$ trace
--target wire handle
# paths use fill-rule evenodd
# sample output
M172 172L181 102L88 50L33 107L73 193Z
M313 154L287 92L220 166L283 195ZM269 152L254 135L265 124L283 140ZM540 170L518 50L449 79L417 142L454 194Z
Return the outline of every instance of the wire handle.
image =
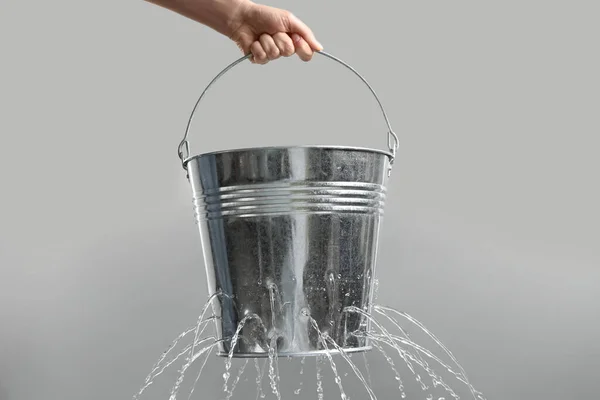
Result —
M382 113L388 129L388 147L391 155L390 164L392 164L395 158L396 152L399 146L399 141L398 137L392 128L384 108L375 91L363 76L358 73L355 69L345 62L338 58L330 54L323 51L316 52L335 61L344 66L354 73L368 88L371 92L376 100ZM199 104L211 86L226 73L238 64L251 57L251 53L238 59L229 65L224 69L209 83L201 94L196 103L189 118L186 128L184 136L178 147L178 155L182 163L183 168L186 169L185 161L189 156L190 152L190 148L188 140L189 132L192 122Z

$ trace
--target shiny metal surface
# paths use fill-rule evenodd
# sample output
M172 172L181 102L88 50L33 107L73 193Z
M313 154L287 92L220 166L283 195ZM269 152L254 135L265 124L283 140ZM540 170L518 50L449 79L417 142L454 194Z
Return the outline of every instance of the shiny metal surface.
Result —
M365 338L352 336L351 332L367 330L368 323L355 313L344 313L345 306L354 306L369 309L377 249L378 233L385 200L385 185L390 156L380 151L345 147L283 147L234 150L200 155L187 160L188 175L192 187L197 220L201 236L210 293L224 293L214 299L214 312L221 317L217 323L219 337L224 339L220 350L223 355L231 350L231 340L244 317L250 315L240 332L240 338L233 353L235 357L265 357L271 343L276 343L279 356L303 356L320 354L324 349L309 318L314 319L321 331L327 334L347 351L362 351L369 348Z
M231 354L236 357L263 357L273 348L282 357L317 355L326 350L319 332L335 341L343 350L349 352L364 351L370 348L364 334L370 324L359 313L345 313L346 307L353 306L369 311L377 250L378 234L385 201L385 184L398 147L398 139L375 92L365 79L348 64L329 54L319 52L349 69L365 83L377 101L388 128L388 151L336 146L276 147L230 150L189 157L189 130L199 104L210 87L225 73L248 57L239 58L218 74L203 91L194 107L177 151L192 187L196 215L201 237L210 294L214 296L213 303L221 354Z

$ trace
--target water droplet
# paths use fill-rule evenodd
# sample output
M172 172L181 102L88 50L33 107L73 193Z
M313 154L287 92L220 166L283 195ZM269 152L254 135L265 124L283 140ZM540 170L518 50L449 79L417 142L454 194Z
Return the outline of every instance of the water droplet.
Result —
M374 279L373 282L373 301L376 302L378 298L379 285L379 281L378 279Z
M418 328L437 343L452 360L454 364L451 368L442 363L441 365L453 374L472 391L473 397L479 400L486 400L466 381L466 374L460 365L455 360L453 356L435 336L430 332L418 321L407 314L382 306L376 305L374 309L389 320L399 331L390 331L389 335L385 330L377 334L365 331L358 332L365 337L372 339L373 347L379 348L389 364L395 375L394 379L399 383L397 385L401 399L411 398L404 391L401 377L394 365L394 361L382 350L382 345L387 345L394 348L413 374L414 378L421 386L426 400L460 400L458 396L449 385L445 383L419 354L420 347L416 347L409 336L403 329L395 318L399 317L403 318ZM174 400L177 396L178 389L183 380L183 375L187 368L201 355L194 352L200 343L204 343L205 339L200 339L205 331L191 328L187 333L196 331L196 336L190 352L184 350L181 354L170 361L166 358L172 346L168 350L163 352L161 359L146 381L146 387L172 363L178 359L186 359L186 365L181 370L170 399ZM256 385L258 393L254 398L266 399L267 395L262 392L262 383L263 374L267 371L273 392L277 398L281 400L281 394L278 386L280 381L278 368L277 339L280 334L274 331L265 334L272 339L269 349L269 359L262 371L256 360L255 364L257 368ZM224 389L227 394L225 400L229 400L237 384L241 381L248 381L247 377L242 377L243 367L235 372L231 373L232 352L225 361L225 371L222 376L225 382ZM343 392L341 376L348 377L350 373L346 372L338 374L333 359L327 354L335 376L335 383L339 385L341 400L350 400L350 397ZM335 296L343 295L347 297L351 294L338 291L336 287L337 281L336 275L341 278L337 272L328 271L326 277L331 279L329 288ZM323 400L323 386L320 363L325 360L324 356L317 359L317 394L318 400ZM429 377L435 389L438 385L444 388L450 397L439 397L429 393L429 388L422 379L429 381ZM319 327L311 317L307 306L300 310L300 317L307 317L318 331ZM279 288L270 280L268 287L272 290L272 299L279 301ZM356 306L351 308L356 312L365 316L372 321L371 310L368 308L364 311ZM301 379L298 387L290 389L296 395L300 395L303 387ZM326 342L331 340L327 332L321 332L321 341ZM423 369L427 374L422 377L412 368L417 366ZM244 318L251 319L252 310L243 310ZM301 358L300 376L304 371L305 358ZM236 334L230 344L233 349L238 338ZM380 282L371 279L376 291ZM233 382L229 391L227 381L234 377ZM237 330L239 335L244 324L240 323ZM325 322L326 328L333 332L332 328L327 328L331 323ZM351 358L352 354L346 355L346 362ZM288 303L284 303L281 307L275 308L279 310ZM336 326L334 320L331 320L332 326ZM212 348L207 346L206 351ZM294 361L288 357L289 362ZM335 350L331 346L329 350ZM395 361L403 364L400 360ZM139 396L133 398L137 400Z
M224 383L223 388L224 392L228 392L228 385L227 385L229 377L230 377L230 373L228 372L224 372L222 376L225 382Z

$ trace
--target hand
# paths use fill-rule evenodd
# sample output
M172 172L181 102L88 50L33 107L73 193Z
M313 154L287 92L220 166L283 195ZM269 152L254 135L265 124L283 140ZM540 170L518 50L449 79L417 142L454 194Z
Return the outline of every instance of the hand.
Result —
M311 61L314 51L323 50L322 45L317 41L312 31L298 18L288 11L257 4L247 1L240 5L230 24L232 32L229 36L245 54L252 53L251 61L258 64L264 64L281 56L288 57L295 53L304 61Z

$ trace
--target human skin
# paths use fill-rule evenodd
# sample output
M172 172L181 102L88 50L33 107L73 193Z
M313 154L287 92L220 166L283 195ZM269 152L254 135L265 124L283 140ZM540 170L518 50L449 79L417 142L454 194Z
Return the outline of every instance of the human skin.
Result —
M209 27L233 40L244 54L252 54L251 61L257 64L265 64L282 56L287 57L296 54L304 61L310 61L315 51L319 51L324 48L316 39L311 29L298 18L289 11L268 6L257 4L249 0L145 0L175 12Z

